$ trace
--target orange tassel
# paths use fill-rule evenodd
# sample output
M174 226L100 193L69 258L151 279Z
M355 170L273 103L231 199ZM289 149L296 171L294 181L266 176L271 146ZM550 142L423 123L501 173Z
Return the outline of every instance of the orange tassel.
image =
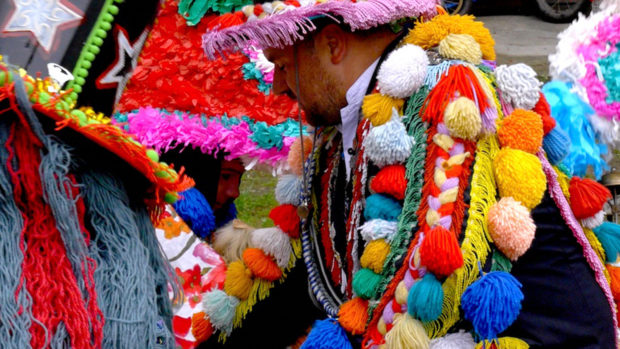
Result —
M399 200L404 200L405 192L407 185L407 180L405 176L406 169L405 166L399 164L397 165L390 165L382 168L372 180L370 185L372 190L377 193L386 194L390 195Z
M365 333L366 324L368 320L368 301L357 297L342 304L338 313L338 320L341 326L348 332L354 335Z
M440 226L436 226L426 233L420 247L420 253L421 263L430 271L438 277L446 277L463 265L463 257L458 243L453 233Z
M300 219L297 213L297 209L294 205L288 204L283 204L272 209L269 215L270 219L284 232L292 238L298 238L300 233Z
M282 271L271 257L265 254L261 249L255 248L248 248L243 253L243 261L256 277L269 281L274 281L279 279L282 275Z
M206 341L213 333L213 328L209 320L205 316L205 312L197 312L192 317L192 333L198 343Z
M573 177L570 182L569 188L570 198L570 205L576 218L581 219L592 217L602 210L605 203L612 197L610 191L606 187L591 179L582 179L578 177Z
M606 267L609 273L610 277L610 284L613 297L616 300L620 300L620 269L619 267L615 267L607 263Z

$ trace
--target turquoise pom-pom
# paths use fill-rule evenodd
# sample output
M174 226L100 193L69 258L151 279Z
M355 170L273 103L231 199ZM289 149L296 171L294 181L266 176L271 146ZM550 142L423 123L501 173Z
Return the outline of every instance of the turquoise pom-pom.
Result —
M194 233L201 238L204 239L208 238L215 229L215 217L211 207L202 193L198 190L194 188L191 188L181 193L182 198L174 203L173 206L178 215L182 218L184 222L188 224Z
M301 203L302 179L296 175L288 174L280 177L278 180L275 190L275 196L277 201L281 204L291 204L298 207Z
M461 298L461 305L466 319L471 321L477 334L488 340L494 339L514 322L520 312L523 295L521 291L521 283L510 274L506 272L497 271L488 273L472 284L466 289Z
M593 231L601 243L605 252L606 256L606 260L608 263L612 263L616 261L620 252L620 225L614 223L608 222L604 222L599 226L593 229Z
M544 137L543 142L543 147L551 164L555 165L561 162L568 154L570 150L571 143L568 134L564 131L558 126L556 126Z
M230 334L233 326L233 320L239 301L236 297L229 295L222 290L215 289L204 294L203 299L203 305L206 315L208 316L211 323L216 329Z
M363 299L370 299L374 297L378 286L381 281L381 276L373 271L367 268L362 268L356 272L353 278L352 287L356 295Z
M301 347L301 349L352 349L352 346L344 329L340 326L336 320L327 318L328 319L316 321L310 333Z
M400 214L402 210L402 207L399 202L387 196L380 194L373 194L366 199L366 206L364 211L364 215L366 220L378 219L382 219L388 221L397 221Z
M411 316L418 319L423 322L435 321L440 315L442 311L444 292L441 284L432 273L427 273L423 278L414 284L410 290L407 303L408 307L408 311Z

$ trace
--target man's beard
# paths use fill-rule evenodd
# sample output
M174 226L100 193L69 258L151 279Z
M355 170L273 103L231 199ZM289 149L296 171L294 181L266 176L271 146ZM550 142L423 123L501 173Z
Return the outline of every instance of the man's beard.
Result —
M308 106L302 106L306 115L306 118L309 124L316 127L319 126L330 126L339 124L341 121L340 110L347 105L346 98L339 100L337 90L337 84L334 78L329 75L319 67L317 70L317 81L322 81L320 89L321 101Z

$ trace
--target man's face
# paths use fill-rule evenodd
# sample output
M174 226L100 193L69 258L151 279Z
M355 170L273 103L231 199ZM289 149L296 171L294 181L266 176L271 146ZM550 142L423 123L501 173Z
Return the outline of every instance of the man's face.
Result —
M216 211L233 202L239 195L239 187L241 178L245 170L243 164L239 159L231 160L229 161L223 160L218 184L218 188L216 202L213 208Z
M286 94L290 97L298 100L301 107L304 111L309 124L315 126L324 126L340 124L340 109L346 105L346 100L342 101L343 97L339 95L339 84L337 75L328 71L329 60L325 53L315 49L312 42L304 42L280 49L274 48L265 49L264 52L267 59L275 64L273 88L275 94ZM299 89L299 95L297 95L296 78L295 50L297 50Z

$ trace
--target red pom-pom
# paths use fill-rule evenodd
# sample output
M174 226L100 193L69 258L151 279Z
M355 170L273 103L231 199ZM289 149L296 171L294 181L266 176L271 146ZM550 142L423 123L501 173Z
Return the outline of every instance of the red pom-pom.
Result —
M392 165L386 166L380 170L377 174L371 181L370 185L372 190L377 193L386 194L390 195L399 200L403 200L404 198L407 185L407 180L405 176L406 169L404 165L398 164L396 165Z
M276 225L284 232L292 238L298 238L300 233L300 221L299 217L297 213L297 209L294 205L288 204L283 204L272 209L269 216Z
M254 276L269 281L274 281L279 279L282 275L282 271L271 257L265 254L261 249L255 248L247 248L243 253L242 257L245 264L252 272Z
M551 112L550 107L543 93L541 91L540 97L536 105L532 110L540 115L543 123L543 130L545 136L556 126L556 121L551 116Z
M368 300L365 300L359 297L357 297L348 301L341 306L338 313L338 321L343 328L354 335L362 334L365 332L366 324L368 320Z
M436 226L427 232L420 247L420 256L422 265L426 266L429 271L439 277L446 277L463 265L463 257L457 240L453 233L440 226Z
M582 179L578 177L573 177L570 182L569 190L570 196L570 205L576 218L581 219L592 217L603 209L604 204L612 197L609 189L595 181L590 179Z

